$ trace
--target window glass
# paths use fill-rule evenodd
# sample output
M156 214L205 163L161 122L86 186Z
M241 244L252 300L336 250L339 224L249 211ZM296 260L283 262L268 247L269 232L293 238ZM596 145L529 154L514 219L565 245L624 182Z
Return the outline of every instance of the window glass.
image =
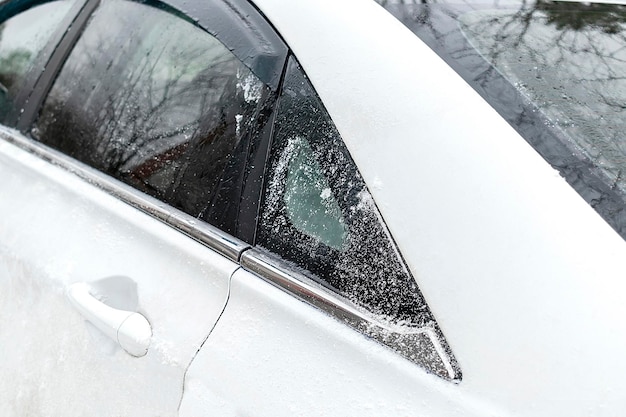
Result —
M37 58L42 52L47 43L72 5L72 1L58 0L33 7L3 22L0 26L0 122L7 123L7 117L13 109L15 98L27 75L33 67Z
M424 2L407 4L397 1L377 0L437 53L519 132L622 237L626 240L626 120L624 113L626 98L626 5L542 0Z
M468 39L480 53L524 94L532 100L558 129L564 131L574 147L584 153L603 173L608 181L623 193L626 192L626 136L626 119L623 114L626 101L626 83L623 78L626 73L626 8L622 6L606 7L588 5L567 7L558 3L538 2L535 7L524 10L478 10L459 16L460 26Z
M341 250L346 242L346 227L337 201L333 196L328 182L325 177L321 168L315 159L315 155L305 138L298 137L290 139L282 152L286 155L282 159L289 159L286 176L284 200L286 215L297 230L316 239L321 243L337 250Z
M218 40L179 16L151 6L119 0L110 0L103 3L92 18L61 71L46 100L32 134L39 140L175 206L194 216L202 218L228 231L233 231L237 206L220 202L220 196L229 193L229 189L240 187L240 175L249 142L257 136L260 129L258 121L271 109L272 95L269 89Z
M412 277L404 264L354 163L351 159L336 129L315 92L293 58L289 64L279 102L269 167L266 175L264 196L257 237L257 245L279 256L294 268L355 303L390 321L404 321L419 325L433 325L434 321Z

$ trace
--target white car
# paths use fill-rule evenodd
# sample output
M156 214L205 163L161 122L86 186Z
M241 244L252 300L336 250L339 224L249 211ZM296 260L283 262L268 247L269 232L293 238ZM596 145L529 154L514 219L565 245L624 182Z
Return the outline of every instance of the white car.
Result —
M0 3L0 357L0 415L5 416L494 416L619 416L626 410L626 178L626 6L559 2L400 3L364 0L59 0L47 1L10 0Z

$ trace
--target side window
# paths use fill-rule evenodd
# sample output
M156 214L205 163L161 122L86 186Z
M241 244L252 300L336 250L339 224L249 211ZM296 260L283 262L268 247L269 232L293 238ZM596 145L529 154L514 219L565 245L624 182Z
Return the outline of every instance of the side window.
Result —
M385 225L369 192L330 118L309 82L293 58L288 67L282 93L279 99L269 167L266 176L264 194L257 238L257 245L279 256L294 268L358 305L382 317L385 321L408 323L421 326L434 325L434 320L413 278L406 267Z
M15 99L27 76L31 70L63 18L71 8L73 2L68 0L57 0L35 6L4 21L0 25L0 123L7 124L9 115L14 111ZM6 5L0 13L5 11Z
M32 133L36 139L191 214L233 233L237 207L220 197L238 188L248 145L260 132L259 122L273 105L274 94L258 77L214 37L173 12L144 4L121 0L105 0L93 16L60 72L43 106Z

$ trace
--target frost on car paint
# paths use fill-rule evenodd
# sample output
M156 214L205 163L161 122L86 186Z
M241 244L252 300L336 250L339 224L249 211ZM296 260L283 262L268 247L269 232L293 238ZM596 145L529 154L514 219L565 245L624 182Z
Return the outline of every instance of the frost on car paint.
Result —
M94 408L103 392L90 382L94 379L116 381L110 388L109 394L121 399L144 383L139 375L130 374L125 378L119 378L119 369L111 365L112 360L121 363L127 369L133 369L133 358L126 354L113 342L73 312L65 296L65 286L62 279L73 266L65 264L51 265L29 265L24 262L23 256L0 244L0 301L3 311L0 321L0 356L12 360L0 360L0 373L4 376L0 381L0 415L8 416L81 415L140 415L144 413L155 415L172 406L165 400L139 404L128 401L113 401L107 410ZM162 378L161 384L167 389L177 388L169 378ZM165 352L153 350L164 361L170 359ZM58 390L52 389L51 384L59 383L62 388ZM180 367L176 362L172 362L171 367ZM88 397L90 401L74 400ZM16 367L15 362L25 365Z

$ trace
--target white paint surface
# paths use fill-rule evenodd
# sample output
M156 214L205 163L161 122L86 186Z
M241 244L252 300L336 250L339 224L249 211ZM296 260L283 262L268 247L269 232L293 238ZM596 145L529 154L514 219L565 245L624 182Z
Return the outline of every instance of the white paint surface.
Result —
M176 416L182 393L184 371L213 326L223 308L228 293L228 280L236 265L180 233L106 194L75 176L23 151L4 141L0 142L0 320L0 416ZM138 310L151 323L153 334L147 355L140 358L130 356L113 340L84 320L65 295L68 286L77 282L89 283L111 276L127 277L136 283ZM113 302L130 296L112 290L101 295Z
M471 417L506 416L507 414L467 396L457 385L445 381L406 361L390 350L352 330L319 310L297 300L247 271L239 270L233 276L230 301L218 324L188 371L180 417L190 417L215 414L223 417L266 416L350 416L368 417L391 416L445 416Z

